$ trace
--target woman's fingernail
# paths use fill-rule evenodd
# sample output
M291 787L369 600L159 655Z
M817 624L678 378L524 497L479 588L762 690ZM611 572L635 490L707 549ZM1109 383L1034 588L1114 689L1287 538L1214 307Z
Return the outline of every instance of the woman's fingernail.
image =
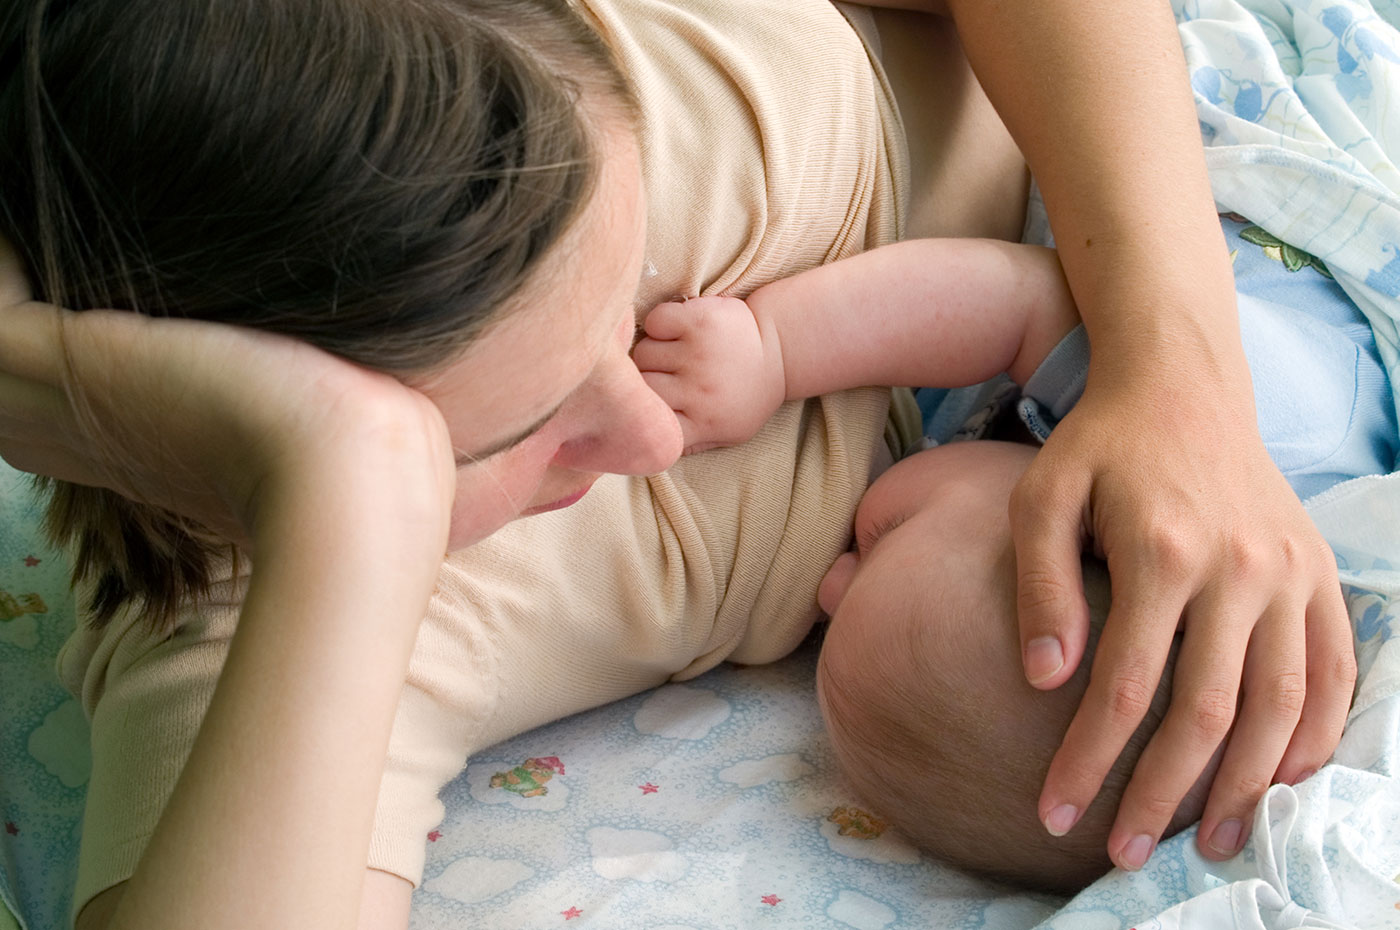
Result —
M1153 837L1145 834L1134 837L1121 850L1119 856L1119 866L1128 871L1136 871L1142 868L1150 856L1155 846L1155 841Z
M1214 851L1225 856L1232 856L1238 852L1242 838L1243 826L1241 821L1236 819L1229 819L1218 824L1207 841L1207 845Z
M1026 674L1030 683L1034 685L1049 679L1064 666L1064 656L1059 640L1051 636L1043 636L1031 639L1026 645L1024 662Z
M1045 817L1044 826L1051 835L1057 837L1063 836L1069 832L1077 822L1079 818L1079 810L1072 805L1064 804L1053 808Z

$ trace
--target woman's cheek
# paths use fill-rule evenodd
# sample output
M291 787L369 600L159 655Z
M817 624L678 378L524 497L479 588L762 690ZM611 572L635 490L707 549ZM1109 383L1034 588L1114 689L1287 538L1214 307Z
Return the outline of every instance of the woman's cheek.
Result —
M532 467L530 463L506 455L482 465L470 466L459 471L449 538L449 552L465 548L487 537L520 515L521 511L530 506L543 475L544 466Z

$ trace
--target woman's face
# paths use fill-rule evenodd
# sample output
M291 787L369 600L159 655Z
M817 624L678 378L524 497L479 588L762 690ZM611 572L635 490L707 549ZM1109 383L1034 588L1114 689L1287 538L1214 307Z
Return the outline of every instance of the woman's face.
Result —
M600 128L602 169L591 201L539 272L502 316L450 366L416 386L436 404L444 416L456 452L459 472L449 547L462 549L515 518L558 509L578 501L602 473L645 475L664 471L679 457L683 443L678 423L671 409L646 387L631 359L637 309L634 305L645 245L645 210L638 153L631 130L614 118Z

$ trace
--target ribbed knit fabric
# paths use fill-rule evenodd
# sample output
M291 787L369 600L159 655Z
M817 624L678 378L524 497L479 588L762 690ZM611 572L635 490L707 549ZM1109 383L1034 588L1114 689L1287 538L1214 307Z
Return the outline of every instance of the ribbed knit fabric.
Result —
M461 770L469 754L511 734L672 679L694 676L724 660L767 663L791 651L816 619L815 591L823 572L848 543L851 521L886 426L890 391L869 388L785 406L759 436L743 446L690 457L664 475L649 479L603 478L578 506L516 523L447 562L418 640L392 737L368 864L419 882L426 834L442 817L437 791ZM853 23L870 39L874 28L863 10L839 11L825 0L589 0L587 6L634 81L645 116L640 135L649 201L648 268L638 300L639 313L665 298L720 292L742 295L771 280L892 241L900 234L907 173L901 128L888 89ZM233 580L165 642L147 635L127 616L100 633L78 632L60 657L60 673L93 718L93 762L75 907L132 873L194 740L236 623L243 582Z

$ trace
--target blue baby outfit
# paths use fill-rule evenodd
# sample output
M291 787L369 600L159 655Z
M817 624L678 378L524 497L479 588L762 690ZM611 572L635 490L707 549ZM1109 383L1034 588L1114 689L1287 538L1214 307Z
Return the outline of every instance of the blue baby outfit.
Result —
M1242 338L1253 381L1259 429L1269 453L1301 499L1307 499L1349 478L1393 471L1400 449L1400 438L1390 384L1370 323L1317 259L1283 244L1249 222L1228 215L1221 220L1234 261ZM1089 343L1082 325L1063 339L1026 383L1017 412L1042 442L1083 393L1089 358Z

